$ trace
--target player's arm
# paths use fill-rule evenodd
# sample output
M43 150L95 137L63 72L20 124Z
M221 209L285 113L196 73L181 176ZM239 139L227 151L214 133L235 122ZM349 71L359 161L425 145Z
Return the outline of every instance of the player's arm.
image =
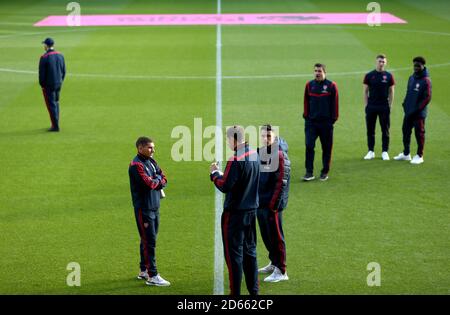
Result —
M167 183L167 179L164 173L160 167L158 165L157 170L157 172L156 172L159 177L160 181L160 187L158 188L162 188L161 189L165 187L166 187Z
M42 57L40 58L39 67L39 84L42 86L40 87L44 87L45 83L46 75L46 58Z
M64 58L61 54L62 62L62 80L64 81L66 74L66 67Z
M276 182L274 192L271 199L269 206L269 209L273 211L277 211L280 205L281 198L281 191L283 186L284 170L285 170L284 159L283 153L280 150L278 153L279 164L278 162L278 168L276 172L275 173Z
M307 119L306 118L308 117L309 113L310 100L309 91L309 82L308 82L305 87L304 96L304 101L303 118Z
M396 86L392 85L389 88L388 99L389 107L392 108L393 102L394 101L395 87Z
M429 78L425 78L425 82L426 82L423 96L419 104L419 108L418 111L420 111L422 110L430 103L431 99L432 92L431 91L431 82Z
M331 106L331 110L333 122L334 123L338 120L339 116L339 97L338 88L335 82L332 83L331 100L330 104Z
M367 107L369 95L369 86L367 84L363 84L363 103L365 107Z
M133 163L130 167L130 171L132 175L142 187L149 189L154 190L160 189L161 183L162 185L162 180L161 176L153 177L149 176L145 173L144 166L140 163Z
M215 185L221 192L226 193L230 191L238 180L239 178L239 168L238 161L233 159L233 160L228 161L225 170L223 174L217 170L212 172L210 176L211 180L213 181Z
M394 99L395 89L395 81L393 75L391 75L390 84L388 94L388 99L389 107L392 108L393 103Z
M368 75L366 74L363 81L363 103L366 108L368 104L369 92L369 84Z

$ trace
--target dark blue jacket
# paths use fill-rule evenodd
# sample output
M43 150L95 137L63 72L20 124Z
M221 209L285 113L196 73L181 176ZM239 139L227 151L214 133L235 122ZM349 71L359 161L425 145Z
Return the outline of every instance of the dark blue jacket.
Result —
M260 164L257 151L251 149L246 145L242 145L234 152L234 156L227 162L225 170L222 176L218 171L211 174L210 177L214 184L221 192L226 193L224 204L224 211L246 211L258 209L258 191L260 172L259 166Z
M52 50L48 50L45 54L41 56L39 66L39 82L41 87L53 90L59 89L61 87L65 77L66 71L65 63L63 55L59 52Z
M290 173L291 165L286 151L284 151L282 146L276 144L276 146L263 147L258 150L259 152L261 164L261 171L259 185L259 208L268 208L268 209L281 211L287 206L290 181ZM278 163L275 171L271 165L274 159L277 159ZM275 148L278 147L278 152L271 152L272 148Z
M411 75L408 81L407 92L403 104L404 112L406 117L411 117L415 116L425 118L427 114L427 105L431 102L432 90L431 81L429 77L428 71L426 68L420 73Z
M158 210L160 206L160 202L161 194L160 190L166 186L167 182L166 177L154 159L148 159L138 154L131 162L128 170L130 182L130 187L133 205L135 209L150 210Z
M306 121L321 122L331 122L333 123L337 121L339 114L339 103L338 90L335 82L325 79L324 81L312 80L307 83L305 87L304 98L304 109L303 116Z

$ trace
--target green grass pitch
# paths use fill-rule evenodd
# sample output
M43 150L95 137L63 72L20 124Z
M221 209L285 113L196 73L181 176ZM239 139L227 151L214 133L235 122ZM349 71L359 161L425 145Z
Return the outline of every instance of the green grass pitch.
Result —
M174 162L171 158L171 130L178 125L193 126L194 117L202 117L204 125L215 125L215 84L216 62L216 26L36 28L31 25L49 15L67 15L65 0L31 1L19 0L0 3L0 243L0 294L213 294L214 220L214 190L208 176L209 162ZM261 294L450 294L450 249L449 138L450 114L448 72L450 68L450 4L446 1L380 1L382 11L394 14L409 23L376 27L343 25L222 26L222 55L223 75L312 74L312 64L318 61L327 64L330 79L336 81L340 91L341 114L335 129L332 169L329 182L301 183L304 170L304 123L301 117L304 84L310 77L259 79L223 79L223 124L261 125L267 122L280 126L282 135L289 143L293 170L289 205L284 214L289 281L276 284L261 283ZM401 151L402 102L414 55L424 55L427 59L433 85L433 97L426 123L425 163L418 166L392 161L363 161L366 145L362 90L363 72L373 69L375 55L381 52L386 53L397 82L396 95L391 118L391 157ZM157 147L156 158L168 176L167 198L162 202L160 230L157 247L157 261L160 273L173 283L169 288L150 288L135 279L138 268L138 237L130 198L127 167L135 152L134 141L140 134L153 137ZM50 123L35 73L42 50L41 42L47 35L55 38L57 48L64 53L69 73L61 94L61 131L58 135L45 132ZM216 13L216 1L202 0L139 0L81 1L82 14L111 14ZM368 1L222 0L222 13L365 12ZM81 287L66 286L67 264L73 261L81 264ZM381 287L367 287L367 264L372 261L381 264ZM210 77L196 80L148 79L134 76L192 75ZM258 259L260 266L268 262L263 244L258 242ZM376 154L381 155L381 133L377 126ZM320 167L320 148L316 160L316 170ZM85 77L78 74L111 75Z

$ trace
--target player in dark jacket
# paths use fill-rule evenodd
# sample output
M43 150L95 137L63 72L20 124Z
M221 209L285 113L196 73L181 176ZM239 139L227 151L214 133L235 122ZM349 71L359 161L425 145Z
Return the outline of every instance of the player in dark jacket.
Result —
M404 151L394 158L396 160L406 160L411 161L411 164L420 164L424 162L423 155L425 140L425 121L427 114L427 109L431 100L432 92L432 87L428 72L425 66L426 62L423 57L416 57L413 59L414 69L414 73L410 77L408 81L407 92L403 102L404 114L403 125L402 127ZM414 127L415 135L418 146L417 153L411 160L410 149L411 134Z
M304 98L304 108L303 117L305 120L306 156L305 161L306 173L302 180L307 181L315 179L313 172L314 159L315 151L314 151L316 139L319 137L322 147L322 159L323 167L321 171L320 180L325 181L328 179L328 173L330 169L331 158L333 142L333 127L339 116L339 110L338 89L336 83L326 79L326 69L324 64L318 63L314 65L315 79L308 82L305 87Z
M57 132L60 130L59 123L59 98L61 89L66 73L65 61L63 55L59 52L54 50L54 42L52 38L48 38L43 42L46 53L41 56L39 66L39 83L42 89L46 105L50 116L51 124L49 131Z
M227 138L229 147L233 149L234 154L226 165L224 173L220 171L216 162L212 164L210 170L210 177L217 189L226 194L224 204L224 210L222 214L222 235L225 258L229 273L230 295L241 295L241 288L242 272L244 272L248 292L252 295L257 295L259 290L256 248L256 210L258 206L258 190L260 171L258 153L245 143L244 130L241 126L234 126L227 129Z
M155 147L153 141L149 138L145 137L141 137L136 140L137 155L131 162L128 170L130 182L130 187L135 216L136 221L140 237L140 272L137 279L146 279L146 285L166 286L171 284L161 277L157 271L155 254L156 242L159 226L159 216L160 200L162 196L162 189L166 186L167 182L166 177L156 162L153 158Z
M277 137L271 125L266 125L261 128L261 136L264 146L258 149L261 162L259 188L259 208L257 214L258 221L263 241L269 253L270 263L265 267L258 269L259 273L272 273L263 280L269 282L277 282L289 279L286 270L286 248L282 222L282 214L283 210L287 205L290 180L290 162L287 154L280 143L286 142Z
M393 75L389 72L384 70L387 63L387 57L383 54L381 54L376 57L376 69L366 74L363 81L364 89L364 101L366 117L368 152L363 159L370 160L375 158L374 148L375 144L375 131L377 118L379 118L382 134L382 160L390 160L388 152L389 144L390 114L393 102L395 82Z

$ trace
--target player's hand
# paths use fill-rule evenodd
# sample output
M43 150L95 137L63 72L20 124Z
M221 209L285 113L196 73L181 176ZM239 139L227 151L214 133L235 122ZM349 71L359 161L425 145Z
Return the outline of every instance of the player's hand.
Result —
M218 166L217 162L215 162L211 164L210 167L210 173L213 173L214 171L219 170L219 166Z

